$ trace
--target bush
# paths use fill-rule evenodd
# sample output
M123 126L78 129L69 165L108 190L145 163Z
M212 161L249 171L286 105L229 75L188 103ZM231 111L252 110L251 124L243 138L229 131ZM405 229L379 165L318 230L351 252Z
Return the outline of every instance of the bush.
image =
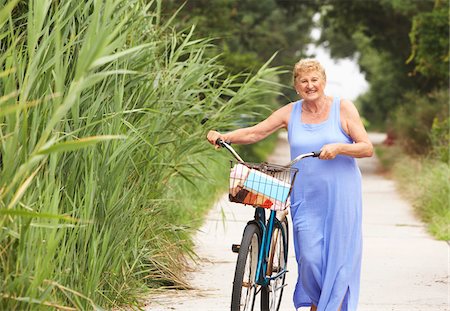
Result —
M436 127L435 134L432 134L433 122L438 127L443 125L448 117L448 109L449 97L448 90L444 89L432 92L426 95L420 95L414 92L407 93L403 99L404 104L399 107L393 114L393 119L389 123L392 127L398 142L406 152L416 154L427 154L433 149L433 135L436 135L439 131ZM437 140L441 141L441 137ZM388 129L390 132L392 129Z

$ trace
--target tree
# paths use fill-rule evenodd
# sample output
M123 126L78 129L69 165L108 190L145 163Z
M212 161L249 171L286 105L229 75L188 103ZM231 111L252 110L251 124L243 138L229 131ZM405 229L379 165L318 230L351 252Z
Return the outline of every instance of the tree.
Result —
M330 50L332 56L337 58L357 55L360 68L365 74L370 86L369 92L359 99L363 114L375 124L382 124L393 110L403 102L403 94L410 90L416 90L423 94L428 92L448 81L448 6L431 0L416 1L412 0L385 0L363 1L354 0L342 1L325 0L321 2L321 24L323 29L321 40Z
M412 45L412 49L411 54L407 62L413 62L415 65L414 73L418 73L429 79L438 80L435 82L444 86L449 79L449 14L448 7L437 0L434 9L430 12L424 12L416 15L413 19L412 29L410 33L410 38Z
M448 130L449 32L449 2L425 0L421 1L410 0L338 1L327 0L322 2L322 22L323 29L321 41L328 46L333 56L342 57L357 55L360 67L365 73L371 88L357 100L362 108L362 114L374 124L380 127L388 120L388 131L398 138L403 144L404 149L409 152L427 154L434 149L441 158L447 158L446 152L436 151L448 149L448 136L439 134L444 127Z
M177 22L185 27L193 24L197 25L197 32L199 36L216 38L215 42L218 46L216 53L221 53L223 62L231 74L245 71L254 71L267 61L274 53L279 52L271 64L275 66L292 66L300 57L305 55L306 47L311 41L309 35L313 25L312 17L315 12L310 2L272 0L187 0L184 6L178 14ZM180 2L175 0L168 0L164 2L163 12L168 18L180 6ZM281 77L282 83L291 85L291 77L290 73Z

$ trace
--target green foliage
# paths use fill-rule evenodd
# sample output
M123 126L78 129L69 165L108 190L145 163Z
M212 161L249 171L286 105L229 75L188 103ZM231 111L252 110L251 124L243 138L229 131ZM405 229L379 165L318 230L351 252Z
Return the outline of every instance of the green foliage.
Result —
M337 57L342 57L353 56L355 52L359 52L357 38L353 38L353 35L358 32L362 32L365 36L371 40L371 46L379 51L385 51L392 54L393 58L400 58L404 60L408 57L410 49L410 44L408 34L411 28L411 17L419 12L428 11L433 8L433 0L418 1L412 0L400 0L396 1L384 0L364 1L354 0L342 1L326 0L322 2L322 10L321 22L323 29L322 36L320 41L325 42L330 49L331 55ZM339 39L346 39L345 45L341 43ZM335 35L339 36L335 41Z
M325 43L330 49L332 56L339 57L357 56L361 70L365 73L370 86L370 90L359 99L363 115L368 118L375 127L380 127L388 118L395 108L405 102L403 95L412 90L425 94L448 83L448 5L430 0L419 1L411 0L385 0L363 1L354 0L342 1L324 0L322 4L322 16L321 23L323 28L321 42Z
M450 119L447 115L447 117L441 120L437 117L434 118L431 130L430 138L432 147L431 153L432 157L445 163L449 163L450 158L449 157L450 135L450 125L449 121Z
M436 119L444 121L448 118L448 111L449 95L448 90L441 90L422 95L416 92L411 92L404 95L405 104L399 107L396 111L393 118L393 127L399 143L408 152L423 154L429 153L433 146L433 139L437 149L443 148L439 144L445 144L445 139L442 134L443 130L438 128L443 125L439 121L435 121ZM432 132L433 123L435 123L435 128Z
M410 198L414 206L425 223L428 223L428 229L432 235L441 240L450 240L450 210L448 210L450 194L450 186L448 179L450 175L450 171L449 167L446 163L423 160L422 161L409 159L398 163L394 169L395 176L397 176L401 190Z
M251 145L246 145L236 146L236 149L243 159L248 162L255 162L253 163L261 162L267 159L268 156L272 153L276 146L278 139L278 133L275 133L267 137L265 140L264 140Z
M400 103L399 98L404 95L399 93L402 85L406 87L410 82L399 70L403 65L398 59L392 58L388 52L383 51L379 51L372 47L370 39L361 32L357 32L353 36L361 53L359 59L360 68L365 68L366 73L365 76L370 82L369 90L358 98L357 102L361 109L361 114L371 122L371 128L383 128L386 119L395 109ZM398 87L386 87L390 85L400 86Z
M227 72L238 73L244 71L252 71L259 67L276 52L278 52L272 64L278 66L292 66L305 52L307 44L311 42L309 34L313 25L312 18L316 8L309 3L300 1L252 0L239 1L219 0L187 0L184 7L180 12L177 21L182 27L193 24L197 24L198 34L202 36L213 37L219 49L213 53L220 53ZM180 6L180 2L175 0L164 1L163 12L169 16ZM288 73L281 76L281 83L291 86L291 75Z
M410 34L410 38L412 45L411 55L407 62L414 60L416 66L414 70L426 77L438 79L443 86L448 84L449 76L449 9L446 5L437 3L432 12L424 12L417 15L413 18L413 24Z
M206 129L200 122L206 115L210 117L210 128L228 127L242 113L254 121L261 117L267 96L277 91L278 86L274 79L279 71L265 64L252 75L229 75L216 59L206 56L211 45L208 40L194 39L192 28L179 32L162 22L158 14L162 2L134 0L31 1L9 2L0 8L0 171L0 310L58 309L75 310L111 308L125 304L137 306L140 295L149 287L164 286L183 287L183 255L192 251L190 234L198 224L195 220L216 197L217 180L223 181L224 167L228 168L226 161L205 141Z

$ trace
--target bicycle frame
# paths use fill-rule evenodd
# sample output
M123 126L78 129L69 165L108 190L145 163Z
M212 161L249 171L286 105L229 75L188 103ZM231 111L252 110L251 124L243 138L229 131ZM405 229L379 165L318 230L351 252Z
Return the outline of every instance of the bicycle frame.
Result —
M259 227L263 233L263 235L261 243L262 247L260 249L258 260L256 276L256 283L259 285L266 286L272 280L276 279L280 277L288 271L284 268L274 276L268 277L266 275L269 263L267 259L269 256L271 244L272 236L273 229L275 221L279 221L276 217L276 212L271 210L269 218L266 225L266 219L265 210L262 208L255 208L255 214L254 219L248 223L256 222ZM288 233L281 229L283 240L284 242L284 237ZM287 249L287 245L284 245L285 249ZM287 257L287 251L285 255Z

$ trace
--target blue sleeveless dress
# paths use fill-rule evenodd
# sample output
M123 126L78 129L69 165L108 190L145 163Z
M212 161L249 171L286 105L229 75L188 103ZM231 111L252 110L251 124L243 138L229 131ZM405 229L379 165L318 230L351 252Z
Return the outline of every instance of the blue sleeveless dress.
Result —
M361 228L362 214L361 174L354 158L339 154L334 160L321 160L317 158L306 158L294 165L299 169L291 196L291 214L293 225L295 251L298 267L298 279L294 294L294 304L296 308L313 305L318 306L318 311L337 311L342 302L342 311L356 311L359 293L362 246L362 233ZM318 124L306 124L301 122L302 108L302 100L294 103L288 126L288 136L292 159L303 153L320 150L323 145L333 143L353 143L352 139L342 130L340 118L340 99L335 97L327 120Z

